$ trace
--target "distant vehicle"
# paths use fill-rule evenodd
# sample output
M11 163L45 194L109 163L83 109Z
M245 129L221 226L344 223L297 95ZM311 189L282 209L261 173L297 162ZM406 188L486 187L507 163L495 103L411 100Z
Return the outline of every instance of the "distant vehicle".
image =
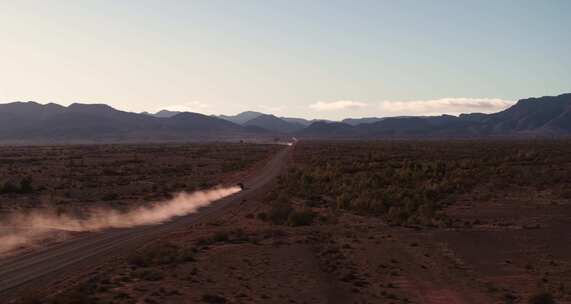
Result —
M246 188L244 184L242 183L238 183L237 185L242 189L240 190L245 190Z

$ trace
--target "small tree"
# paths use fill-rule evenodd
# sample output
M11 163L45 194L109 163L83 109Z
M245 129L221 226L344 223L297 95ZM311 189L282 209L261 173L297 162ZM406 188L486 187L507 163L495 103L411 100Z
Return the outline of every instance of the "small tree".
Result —
M3 187L2 187L0 192L3 193L14 193L18 191L18 189L14 184L9 181L8 181L6 182L5 182Z
M547 292L543 292L535 295L530 298L528 303L531 304L554 304L556 303L551 294Z
M270 210L269 213L268 217L272 223L277 225L281 225L285 224L288 219L289 216L293 210L293 209L290 205L286 204L274 204Z
M310 210L306 210L304 211L295 211L290 213L288 218L288 222L290 226L302 226L311 225L316 215L316 213Z
M20 181L20 193L29 193L33 192L32 179L31 177L27 177Z

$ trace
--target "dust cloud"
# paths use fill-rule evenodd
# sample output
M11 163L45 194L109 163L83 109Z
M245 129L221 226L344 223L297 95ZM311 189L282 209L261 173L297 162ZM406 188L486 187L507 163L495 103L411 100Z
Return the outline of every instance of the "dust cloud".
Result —
M185 192L176 194L173 199L155 203L149 206L139 207L126 211L120 211L112 209L91 209L82 217L58 214L54 211L33 211L28 213L14 214L0 224L0 254L8 252L17 248L32 245L46 239L55 232L75 232L98 231L111 228L126 228L145 225L159 224L178 216L182 216L196 212L199 208L204 207L215 201L241 191L239 186L233 187L220 187L209 190L189 193Z

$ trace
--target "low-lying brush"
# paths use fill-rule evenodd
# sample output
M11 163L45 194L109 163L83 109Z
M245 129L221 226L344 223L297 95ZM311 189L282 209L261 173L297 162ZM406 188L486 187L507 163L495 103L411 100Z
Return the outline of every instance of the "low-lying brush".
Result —
M564 141L555 141L538 143L520 142L461 142L315 142L305 141L297 144L294 153L294 166L278 180L278 187L267 199L274 204L267 217L275 224L285 224L291 211L283 201L304 201L306 206L327 207L334 210L344 210L363 215L384 217L390 223L400 225L448 226L452 224L441 211L446 207L453 204L460 196L472 193L475 188L480 190L475 194L480 199L489 200L499 195L497 189L508 191L524 188L536 191L552 190L545 192L555 200L568 199L571 186L571 177L568 173L571 168L568 161L571 146Z
M163 280L164 276L160 271L148 269L140 269L134 272L134 277L142 280L151 281L158 281Z
M272 203L272 204L268 213L259 213L257 218L264 221L268 220L275 225L288 225L293 227L310 225L315 221L313 220L317 217L316 213L309 209L301 210L297 210L293 208L289 202L284 202L283 200Z
M554 304L556 303L551 294L546 292L542 292L537 294L536 294L531 297L528 302L530 304Z
M193 249L179 246L169 243L160 243L162 244L157 244L149 248L145 248L140 251L135 253L128 257L128 262L131 266L138 267L147 267L157 265L166 265L190 262L194 260L194 253Z
M310 210L305 210L301 211L294 211L289 214L288 219L288 224L295 227L298 226L304 226L311 225L316 217L316 213Z
M196 243L197 246L206 246L218 243L235 243L233 244L241 243L254 242L257 240L253 237L248 235L244 230L240 229L235 229L233 230L225 230L216 232L215 234L209 237L199 239Z
M204 294L202 297L202 301L206 303L215 304L222 304L227 302L226 298L220 295L212 294Z

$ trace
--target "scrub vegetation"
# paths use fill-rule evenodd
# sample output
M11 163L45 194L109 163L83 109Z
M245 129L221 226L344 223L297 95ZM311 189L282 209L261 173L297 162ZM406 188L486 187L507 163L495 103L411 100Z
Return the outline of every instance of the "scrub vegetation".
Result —
M530 188L543 193L554 200L571 198L571 166L570 162L571 146L568 142L480 142L476 141L462 142L412 142L361 142L328 143L316 142L302 142L295 149L295 164L280 181L273 198L275 205L273 215L281 218L288 208L287 201L298 199L305 202L308 206L325 204L330 208L370 216L379 216L396 225L415 225L449 227L454 223L442 212L445 207L452 205L459 199L465 199L466 194L475 195L479 199L486 199L511 191Z

